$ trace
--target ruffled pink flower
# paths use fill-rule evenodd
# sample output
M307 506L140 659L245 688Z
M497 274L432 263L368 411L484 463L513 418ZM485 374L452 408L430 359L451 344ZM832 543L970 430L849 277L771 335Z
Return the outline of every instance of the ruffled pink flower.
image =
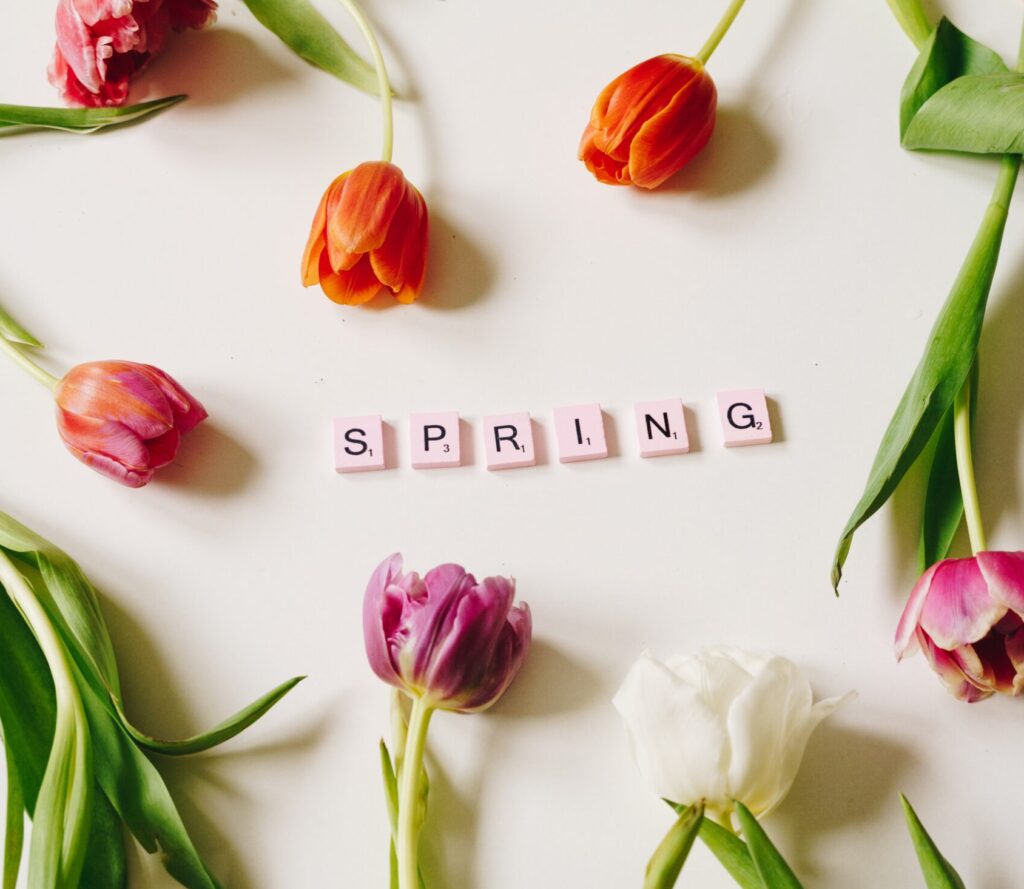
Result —
M898 660L921 647L935 671L957 698L971 703L998 693L1018 695L1024 692L1024 552L997 552L985 551L971 558L945 560L930 567L918 581L905 608L897 630L895 647Z
M119 105L127 100L130 80L162 46L169 31L205 27L215 19L216 0L59 0L56 15L57 44L48 73L50 81L68 104L92 107Z
M479 582L459 565L439 565L424 576L402 573L402 557L395 553L378 567L366 589L363 618L366 650L371 667L382 680L440 709L468 712L484 710L497 701L516 677L525 659L532 636L531 612L525 602L513 607L515 584L510 578L491 577Z
M104 475L129 487L141 487L151 480L156 470L170 463L178 452L181 438L208 416L202 405L166 373L152 366L123 361L99 361L79 365L71 369L58 384L55 391L58 430L69 451L85 464Z

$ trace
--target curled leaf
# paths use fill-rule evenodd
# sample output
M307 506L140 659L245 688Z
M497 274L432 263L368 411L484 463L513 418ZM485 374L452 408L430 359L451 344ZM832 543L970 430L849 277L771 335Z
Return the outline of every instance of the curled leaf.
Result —
M34 129L50 129L79 134L88 134L112 126L129 123L154 114L182 101L188 96L177 95L127 106L91 108L61 108L0 104L0 135Z

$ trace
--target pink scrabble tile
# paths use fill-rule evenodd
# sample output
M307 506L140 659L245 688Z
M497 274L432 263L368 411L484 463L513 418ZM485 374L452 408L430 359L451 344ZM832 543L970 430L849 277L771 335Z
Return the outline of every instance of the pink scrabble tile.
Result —
M532 423L529 413L523 412L484 417L483 422L483 430L487 470L498 470L532 466L536 465L536 452L533 438Z
M560 462L567 463L606 458L608 454L602 411L598 403L584 405L560 407L554 410L554 422Z
M716 395L723 431L725 447L765 444L772 442L772 433L764 389L746 389L720 392Z
M689 447L683 403L679 398L657 401L639 403L635 405L635 411L641 457L653 457L688 453Z
M335 468L338 473L383 470L386 463L383 442L383 425L380 415L337 418L333 420L334 430L334 444Z
M414 468L423 469L454 467L461 464L459 416L457 412L416 413L410 416L410 439L412 463Z

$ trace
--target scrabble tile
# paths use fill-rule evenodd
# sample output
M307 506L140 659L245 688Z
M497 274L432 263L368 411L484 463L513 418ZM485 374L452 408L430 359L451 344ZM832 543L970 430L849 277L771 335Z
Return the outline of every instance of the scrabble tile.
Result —
M584 405L560 407L554 410L554 422L560 462L567 463L606 458L608 454L602 411L598 403Z
M688 453L689 447L683 403L679 398L657 401L639 403L635 405L637 428L641 456L645 458Z
M333 420L334 430L334 451L336 472L341 473L380 470L386 469L383 441L383 424L380 415L337 418Z
M725 446L730 447L763 444L772 442L772 433L764 389L744 389L717 393L717 399Z
M422 469L454 467L461 464L459 416L457 412L442 412L413 414L410 418L410 441L413 468Z
M483 417L483 431L487 470L499 470L532 466L536 465L536 454L533 436L532 423L529 413L523 412Z

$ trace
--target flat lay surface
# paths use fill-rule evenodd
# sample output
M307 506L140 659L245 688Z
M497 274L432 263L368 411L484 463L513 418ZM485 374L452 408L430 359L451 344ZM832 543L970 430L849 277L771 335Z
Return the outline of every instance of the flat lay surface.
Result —
M750 3L709 65L719 89L719 125L707 149L657 193L597 186L575 155L593 98L615 73L658 52L694 52L722 10L712 0L487 4L455 0L370 0L366 10L377 21L397 91L395 158L431 206L431 251L424 297L414 306L339 307L300 283L299 262L313 207L331 178L378 151L377 103L294 58L235 0L224 0L215 28L178 37L139 79L133 101L186 91L190 98L152 121L87 138L30 133L0 140L5 260L0 267L2 302L64 365L98 357L154 362L201 398L211 418L189 435L174 463L144 490L123 489L78 466L51 431L52 407L12 365L0 364L5 408L3 507L73 554L102 592L133 721L157 735L186 737L295 673L310 676L258 725L217 753L162 769L205 858L229 889L386 886L387 825L375 737L389 734L388 701L366 663L361 618L363 588L379 561L398 549L412 568L454 559L478 575L511 574L533 612L534 648L518 680L492 712L470 719L442 712L432 722L431 807L423 861L431 888L639 887L645 861L674 816L639 779L611 698L643 649L665 656L717 643L781 652L807 670L819 696L859 695L814 734L791 796L765 824L808 884L836 888L921 885L897 798L904 791L971 889L1009 889L1016 884L1020 701L995 699L963 709L920 661L894 662L892 634L915 577L913 520L900 523L901 495L859 533L836 600L829 585L829 558L886 425L988 200L998 163L901 151L895 97L916 53L881 2ZM1019 336L1024 316L1020 215L1011 215L982 350L977 464L992 548L1014 549L1022 536ZM54 38L49 4L18 4L6 11L5 102L56 104L44 72ZM334 418L382 418L385 470L335 474ZM765 390L773 443L725 448L717 392ZM570 404L603 410L608 457L560 463L554 410ZM1016 48L1019 5L954 2L933 8L1010 57ZM643 458L635 405L682 399L690 452ZM414 469L409 425L458 412L461 466ZM484 430L528 411L537 465L489 472ZM679 885L723 889L734 883L698 844ZM168 889L175 883L140 855L132 886ZM358 33L325 1L321 7L361 51Z

